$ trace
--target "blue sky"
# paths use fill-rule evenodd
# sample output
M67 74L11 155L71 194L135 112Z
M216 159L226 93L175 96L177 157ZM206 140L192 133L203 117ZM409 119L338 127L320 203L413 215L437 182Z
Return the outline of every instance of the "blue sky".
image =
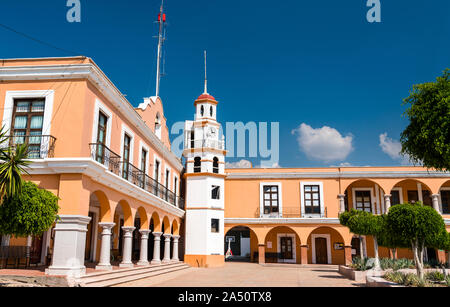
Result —
M402 103L413 84L432 81L450 65L450 1L399 0L395 1L381 0L381 23L368 23L366 19L366 0L338 1L326 0L294 1L272 1L166 0L166 11L169 24L166 45L166 76L162 81L161 94L169 124L194 118L193 102L203 91L203 50L208 49L209 92L219 100L218 120L222 122L280 122L280 166L285 167L322 167L344 163L358 166L399 165L403 162L396 154L400 133L408 122L401 116L405 109ZM84 55L91 57L136 107L144 97L155 94L156 40L157 26L153 23L159 10L160 0L139 0L117 1L81 0L81 23L67 23L65 1L23 1L2 1L0 13L0 23L74 53L67 53L36 43L0 27L0 58L38 57ZM259 165L259 159L243 158ZM339 154L327 156L331 151Z

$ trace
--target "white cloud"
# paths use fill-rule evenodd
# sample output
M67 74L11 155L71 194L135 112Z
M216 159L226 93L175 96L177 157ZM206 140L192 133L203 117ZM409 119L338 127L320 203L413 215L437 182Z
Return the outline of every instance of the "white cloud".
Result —
M226 164L226 168L230 169L243 168L252 168L252 163L250 161L246 160L240 160L240 161L232 163L228 162Z
M393 160L397 160L401 161L402 165L407 165L411 164L410 159L408 155L403 155L401 154L402 146L400 142L396 141L391 138L389 138L387 133L385 133L380 135L380 146L383 152L390 156Z
M292 134L298 134L297 140L301 151L303 151L309 159L317 160L325 162L344 161L353 150L352 141L353 143L353 135L348 135L344 137L336 129L325 126L321 128L315 129L303 122L298 128L292 131Z

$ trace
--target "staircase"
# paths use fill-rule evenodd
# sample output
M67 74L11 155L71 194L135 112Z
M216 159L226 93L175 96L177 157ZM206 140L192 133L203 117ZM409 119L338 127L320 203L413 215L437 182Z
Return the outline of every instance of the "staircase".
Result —
M187 264L181 262L175 263L163 265L152 265L144 267L138 267L93 273L89 274L74 280L75 286L86 287L109 287L134 281L176 272L190 268Z

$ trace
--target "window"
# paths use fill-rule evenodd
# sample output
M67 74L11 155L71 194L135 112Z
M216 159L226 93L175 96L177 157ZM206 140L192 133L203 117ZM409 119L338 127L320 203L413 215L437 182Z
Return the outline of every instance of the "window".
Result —
M204 110L205 112L204 107L202 104L200 111L202 118L204 115Z
M141 159L141 171L145 174L146 174L147 164L147 157L148 153L147 150L143 149L142 148Z
M441 192L442 208L443 214L450 214L450 190L442 190Z
M97 150L96 159L99 163L103 164L105 159L105 150L106 142L107 128L108 118L104 113L100 112L99 112L99 117L97 131Z
M196 157L194 160L194 173L200 173L201 171L201 159L200 157Z
M159 182L160 166L160 162L161 161L155 160L154 177L155 182L154 187L154 193L157 197L159 194Z
M305 213L308 214L319 214L321 213L320 200L320 186L316 185L305 185L304 188L304 195Z
M263 196L264 214L278 213L279 211L279 195L278 186L264 186L263 191Z
M219 221L220 223L219 219L211 219L211 232L214 233L219 233Z
M130 155L131 138L126 133L124 137L123 157L124 160L123 165L123 172L122 176L123 178L128 180L129 167Z
M44 117L45 103L45 99L29 99L25 100L22 99L14 101L14 105L11 130L14 137L14 144L21 144L28 143L29 147L29 158L39 158L40 156L42 136L42 132Z
M212 186L212 199L217 200L221 199L220 198L220 186Z
M213 106L211 106L210 109L210 117L213 117Z
M195 148L195 132L193 131L191 131L190 138L191 147L189 148Z
M407 192L408 198L408 202L412 203L416 203L419 199L418 191L416 190L414 191L409 191Z
M372 211L371 206L372 208L371 199L371 191L369 190L365 191L355 191L356 210L370 212Z
M391 206L392 206L396 205L401 204L400 197L400 191L396 190L392 190L394 191L391 191Z
M219 159L216 157L214 157L213 162L213 173L214 173L218 174L219 172Z
M174 177L174 186L173 190L176 197L177 196L177 192L178 178L176 177Z

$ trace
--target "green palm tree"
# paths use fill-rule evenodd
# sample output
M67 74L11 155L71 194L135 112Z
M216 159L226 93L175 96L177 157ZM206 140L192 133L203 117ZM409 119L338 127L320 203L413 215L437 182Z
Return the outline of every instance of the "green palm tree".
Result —
M27 160L29 151L28 150L28 144L16 144L12 146L8 144L9 138L5 135L7 133L3 127L0 131L0 194L1 198L6 197L13 197L20 193L22 189L22 174L27 173L26 168L31 162Z

